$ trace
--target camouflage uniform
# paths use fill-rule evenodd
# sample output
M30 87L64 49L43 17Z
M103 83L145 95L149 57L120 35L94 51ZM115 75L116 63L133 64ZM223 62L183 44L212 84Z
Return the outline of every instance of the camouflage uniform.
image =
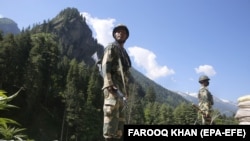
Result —
M117 91L113 90L113 91L108 90L108 87L113 86L114 86L120 90L123 94L125 94L123 82L121 73L119 63L118 61L120 56L120 58L123 69L126 86L128 86L129 74L129 69L131 66L131 62L129 57L125 49L118 44L117 42L114 42L110 44L105 48L104 55L102 61L102 70L104 81L103 89L104 95L104 106L103 104L104 117L103 134L104 138L109 138L118 139L122 137L123 131L123 126L125 123L125 117L124 110L122 110L124 106L123 99L119 96Z
M213 99L213 97L209 90L206 88L208 87L202 86L199 91L198 93L199 105L200 110L205 114L203 114L199 113L201 117L202 121L203 126L204 125L208 125L211 124L211 113L212 105L214 104Z

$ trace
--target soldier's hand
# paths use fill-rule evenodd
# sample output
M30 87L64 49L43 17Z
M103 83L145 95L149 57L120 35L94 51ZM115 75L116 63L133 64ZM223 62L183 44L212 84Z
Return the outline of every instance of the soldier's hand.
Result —
M129 98L128 95L125 95L124 99L125 98L127 100Z
M107 87L108 91L112 93L113 92L117 91L118 90L116 86L112 85L112 86Z
M107 91L112 91L112 87L110 86L106 88L109 90Z
M205 113L205 117L208 118L209 117L209 113Z

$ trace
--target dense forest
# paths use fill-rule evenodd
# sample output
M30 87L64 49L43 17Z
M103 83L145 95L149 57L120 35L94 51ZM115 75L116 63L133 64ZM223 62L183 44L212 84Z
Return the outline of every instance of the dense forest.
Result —
M14 138L16 134L20 134L27 135L24 140L49 141L53 140L68 141L103 141L102 130L103 116L102 107L103 103L102 86L102 78L92 56L96 53L99 58L103 53L104 47L98 43L92 36L92 33L85 20L76 8L66 8L59 13L55 18L22 30L19 34L0 34L0 89L6 91L5 95L9 96L21 89L15 97L9 103L14 106L1 111L0 118L8 118L21 124L1 124L3 121L0 122L0 138L6 139L6 133L10 134L9 138ZM197 120L197 111L193 108L191 104L179 96L171 94L171 91L163 92L156 88L161 87L145 78L141 78L141 74L132 68L134 80L129 87L129 92L130 96L126 113L127 115L126 124L168 125L193 125ZM216 124L237 124L233 117L228 117L221 115L218 111L214 111L214 120ZM24 130L14 130L17 132L11 132L13 126L17 129L26 129Z

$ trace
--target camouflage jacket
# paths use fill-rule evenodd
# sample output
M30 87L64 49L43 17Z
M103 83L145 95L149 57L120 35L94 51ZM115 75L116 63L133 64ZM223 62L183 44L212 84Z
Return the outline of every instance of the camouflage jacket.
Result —
M114 43L110 43L105 49L101 64L102 68L102 73L104 81L103 85L103 89L109 86L111 86L113 85L119 88L119 89L123 89L123 84L122 77L119 64L119 57L121 60L126 85L127 87L128 80L130 77L130 75L129 70L131 66L131 62L129 57L125 49L121 47L120 46L117 42L112 42Z
M210 107L211 106L214 104L213 97L213 96L207 88L208 87L201 87L198 93L199 105L204 105L205 104Z

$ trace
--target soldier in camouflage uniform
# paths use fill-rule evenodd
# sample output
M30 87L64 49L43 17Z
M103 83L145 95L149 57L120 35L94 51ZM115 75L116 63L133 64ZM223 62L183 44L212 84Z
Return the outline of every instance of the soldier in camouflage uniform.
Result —
M211 123L211 118L212 106L214 103L213 99L213 95L210 92L207 87L208 87L210 78L208 76L204 75L201 75L199 79L199 84L200 82L201 86L199 90L198 95L199 105L198 105L200 110L199 115L200 116L201 116L202 121L202 125L210 125Z
M129 57L124 47L124 44L129 36L129 32L128 28L124 25L117 25L113 30L113 36L115 41L111 43L105 48L104 55L102 59L102 70L104 81L103 89L104 95L104 104L103 106L104 116L103 135L106 141L123 141L123 130L125 122L125 114L123 109L124 107L124 99L128 97L127 89L128 83L129 78L130 78L129 74L129 70L131 66L131 62ZM120 70L122 67L122 71ZM122 92L122 96L120 92ZM120 63L119 61L120 58Z

